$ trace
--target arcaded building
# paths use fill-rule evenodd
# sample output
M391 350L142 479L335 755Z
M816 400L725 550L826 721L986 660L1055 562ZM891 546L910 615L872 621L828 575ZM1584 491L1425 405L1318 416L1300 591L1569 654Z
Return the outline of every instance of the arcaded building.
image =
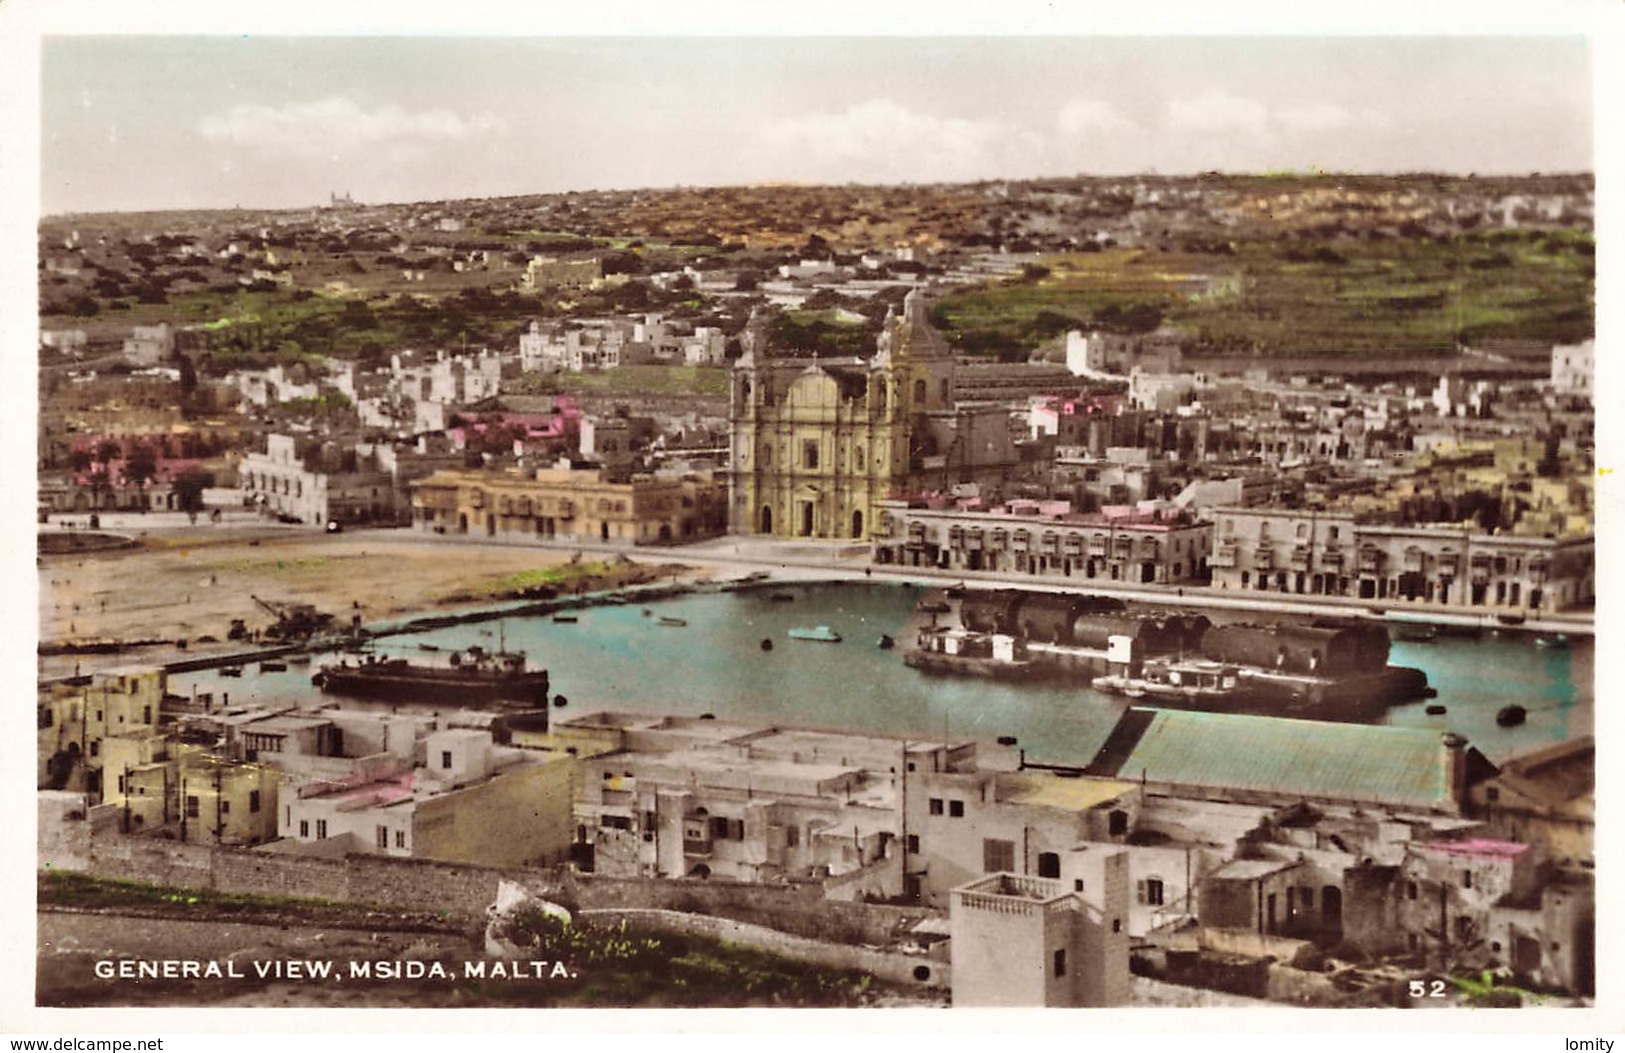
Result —
M744 352L733 369L730 409L732 440L730 527L736 533L831 539L869 539L879 531L879 504L887 496L948 488L959 483L1000 481L1018 460L1004 409L990 406L961 406L956 399L954 358L945 340L929 323L926 303L917 291L909 293L900 317L889 317L873 355L835 358L798 348L772 346L765 317L757 314L743 336Z

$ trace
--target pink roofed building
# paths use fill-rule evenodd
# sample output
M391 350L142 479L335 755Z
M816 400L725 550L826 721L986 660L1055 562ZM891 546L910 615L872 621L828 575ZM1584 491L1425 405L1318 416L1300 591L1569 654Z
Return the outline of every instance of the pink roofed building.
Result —
M278 824L279 850L320 855L367 854L492 865L538 865L563 861L570 848L574 759L496 745L489 730L448 728L429 732L420 742L421 760L410 767L398 759L382 755L358 759L350 773L309 780L282 794Z

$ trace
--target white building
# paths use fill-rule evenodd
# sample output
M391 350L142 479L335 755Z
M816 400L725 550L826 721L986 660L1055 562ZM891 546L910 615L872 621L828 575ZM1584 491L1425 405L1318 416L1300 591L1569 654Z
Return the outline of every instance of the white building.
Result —
M1595 366L1594 353L1594 340L1588 340L1576 345L1559 345L1553 348L1551 382L1553 391L1560 395L1579 397L1589 400L1593 398Z

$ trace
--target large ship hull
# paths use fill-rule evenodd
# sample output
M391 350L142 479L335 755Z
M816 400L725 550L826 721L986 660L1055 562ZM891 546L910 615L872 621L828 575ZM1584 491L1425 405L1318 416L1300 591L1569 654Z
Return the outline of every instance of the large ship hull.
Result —
M518 703L529 706L546 706L550 681L545 670L514 675L491 676L472 671L377 668L324 667L312 680L325 693L379 699L402 703L427 703L473 706L504 702Z

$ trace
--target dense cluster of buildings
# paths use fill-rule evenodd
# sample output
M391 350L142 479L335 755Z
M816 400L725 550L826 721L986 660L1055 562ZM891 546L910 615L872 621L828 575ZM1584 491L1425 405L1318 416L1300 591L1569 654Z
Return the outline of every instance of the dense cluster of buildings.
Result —
M915 903L943 913L952 938L925 961L951 963L958 1004L1106 1005L1125 1000L1133 955L1177 955L1194 945L1254 943L1287 958L1312 944L1370 957L1507 970L1530 986L1581 994L1591 990L1593 748L1589 738L1492 763L1460 736L1434 730L1131 708L1085 767L1032 766L1015 746L811 729L713 719L603 712L553 722L531 715L336 702L304 708L170 697L161 670L130 668L42 688L38 709L43 841L82 821L106 836L168 837L262 852L399 857L497 865L563 865L608 878L816 887L830 901Z
M77 298L244 288L268 292L301 284L370 312L354 281L381 265L393 289L525 294L539 310L502 347L386 348L354 359L281 346L263 323L60 327L41 334L40 515L236 507L305 527L404 526L436 536L570 547L676 545L729 534L867 549L876 565L1009 580L1354 601L1370 608L1496 615L1509 624L1594 603L1593 344L1467 348L1436 381L1194 360L1177 330L1061 332L1027 362L993 364L956 353L933 321L935 295L1036 267L1038 249L1174 244L1185 227L1243 233L1268 221L1313 231L1361 201L1427 234L1487 223L1548 228L1589 222L1590 194L1341 189L1287 195L1149 179L1102 185L980 186L975 198L1011 220L1000 229L838 251L820 238L751 256L750 240L661 269L582 238L510 251L463 236L474 219L447 205L368 210L345 198L277 230L85 242L76 231L43 248L42 281L58 315L93 316ZM507 867L556 867L627 883L678 881L809 890L815 902L906 905L932 912L937 941L920 950L919 978L951 969L956 1004L1113 1005L1126 1001L1133 968L1180 978L1268 959L1269 991L1312 1000L1388 981L1350 966L1334 982L1295 964L1320 954L1450 972L1496 969L1542 991L1593 993L1593 745L1589 737L1491 761L1460 736L1435 730L1128 707L1094 755L1068 767L1033 764L1007 739L994 744L615 711L549 721L545 707L517 712L397 704L253 702L169 695L163 670L128 666L40 684L37 705L42 854L67 844L66 831L336 859L356 855ZM712 394L593 395L607 371L680 365L715 382ZM622 198L576 195L539 204L525 229L574 230ZM630 199L651 237L665 235L674 191ZM231 339L250 362L198 372ZM1065 601L1030 636L1058 645ZM722 192L719 209L755 199Z

